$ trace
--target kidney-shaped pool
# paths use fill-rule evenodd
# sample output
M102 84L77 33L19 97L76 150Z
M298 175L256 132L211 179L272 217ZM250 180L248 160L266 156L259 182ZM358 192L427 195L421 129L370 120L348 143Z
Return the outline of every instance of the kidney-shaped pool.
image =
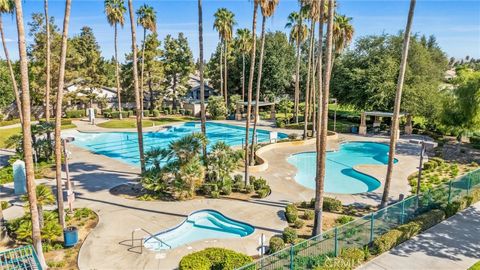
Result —
M372 142L349 142L341 144L339 150L327 153L325 187L325 192L344 194L352 194L366 192L370 192L380 187L380 182L375 178L357 171L353 167L359 165L364 165L375 164L384 165L388 163L388 156L389 146L385 144ZM316 163L316 152L303 152L291 156L286 160L298 169L295 179L299 184L311 189L315 189Z

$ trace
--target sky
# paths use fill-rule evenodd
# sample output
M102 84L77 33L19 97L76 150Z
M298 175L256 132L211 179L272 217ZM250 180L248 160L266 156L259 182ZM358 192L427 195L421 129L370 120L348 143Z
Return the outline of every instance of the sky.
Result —
M449 57L462 58L468 55L474 58L480 58L480 0L417 0L412 32L427 35L435 35L440 46ZM387 33L396 34L405 27L409 4L409 0L337 0L338 6L337 12L353 18L352 23L355 29L354 39L367 35ZM195 58L198 58L198 19L197 0L152 0L148 1L133 0L135 9L145 3L154 7L157 13L157 27L160 40L168 34L176 35L182 31L188 39ZM104 12L103 1L97 0L72 0L69 36L78 35L82 26L88 26L92 28L100 46L104 57L111 58L114 52L114 30L107 22ZM252 0L203 0L204 34L204 41L205 57L208 59L218 43L218 35L213 28L213 15L217 9L223 7L232 11L235 15L237 23L234 28L251 28L253 8ZM267 23L267 30L274 31L287 31L284 26L289 13L298 10L298 0L280 0L276 13ZM13 59L18 59L18 53L15 17L7 14L2 16L8 48ZM119 33L119 55L123 60L123 55L130 50L130 24L127 16L125 26ZM65 1L59 0L49 0L49 15L55 17L55 22L61 30L63 19ZM43 12L43 1L33 0L22 0L26 24L30 19L32 13ZM137 28L137 41L140 45L143 32L141 28ZM31 37L27 37L27 43L32 41ZM28 25L26 29L28 34Z

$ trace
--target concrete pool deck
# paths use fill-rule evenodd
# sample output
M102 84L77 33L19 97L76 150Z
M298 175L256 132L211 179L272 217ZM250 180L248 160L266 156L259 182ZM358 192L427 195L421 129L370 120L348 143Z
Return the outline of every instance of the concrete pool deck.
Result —
M228 248L251 255L257 255L258 238L262 233L268 237L280 233L287 225L283 214L284 206L290 202L312 199L314 191L297 184L294 178L297 169L285 160L290 155L295 153L315 150L315 144L306 144L272 149L262 154L269 162L269 167L264 171L253 175L265 177L272 188L272 194L264 199L247 201L219 199L197 199L189 201L174 202L130 200L110 194L110 189L121 184L136 182L138 178L139 168L121 162L117 160L93 153L76 146L69 146L72 155L70 169L76 192L75 207L89 207L99 215L99 223L86 239L80 251L78 264L81 269L172 269L177 267L180 259L186 254L212 246ZM256 228L254 233L244 238L211 240L197 242L168 251L152 252L145 249L141 255L138 239L133 250L131 246L131 232L137 228L143 228L154 234L177 225L184 220L189 213L202 209L214 209L231 218L248 223ZM398 149L398 162L395 166L391 190L391 199L397 199L400 193L408 194L409 186L406 177L418 168L418 147L410 145L401 139ZM365 194L351 195L326 194L340 199L345 203L378 204L383 189L379 187L377 191ZM381 181L385 176L386 166L370 166L356 168L361 171L372 175ZM387 142L389 138L365 137L353 135L340 135L340 141L368 141ZM99 129L82 121L74 121L80 131L116 131L113 129ZM7 219L20 215L24 210L19 206L15 206L3 211ZM328 149L333 150L338 147L338 141L330 140ZM2 194L8 201L17 199L7 192ZM226 121L220 122L242 126L242 122ZM261 129L283 131L262 125ZM284 130L287 132L301 134L298 130ZM136 239L147 235L138 233ZM50 181L50 185L54 186L54 181Z

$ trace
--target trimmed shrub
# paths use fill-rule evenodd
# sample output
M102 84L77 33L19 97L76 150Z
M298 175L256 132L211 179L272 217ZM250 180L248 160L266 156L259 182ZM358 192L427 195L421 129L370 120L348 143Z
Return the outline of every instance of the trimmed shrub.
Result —
M335 222L342 225L350 222L354 220L354 218L350 216L342 216L338 217L335 221L337 221Z
M224 185L223 187L222 185L221 192L223 195L227 195L227 196L231 194L232 192L232 186L230 185Z
M298 216L298 210L294 204L290 204L286 206L285 210L285 214L286 218L289 223L293 223L297 220Z
M0 204L0 208L3 210L7 209L10 205L9 204L7 201L1 201Z
M226 105L223 97L219 96L211 96L210 98L209 96L207 110L212 119L217 120L222 120L226 119L227 113L228 113Z
M285 228L282 235L283 237L284 242L287 243L294 244L296 239L297 239L297 234L295 230L291 228L287 227L288 228Z
M285 247L285 243L284 243L283 239L277 236L274 236L270 238L269 245L269 253L271 254L281 250Z
M441 222L445 217L445 213L444 211L439 209L436 209L429 212L423 214L419 216L412 220L412 222L416 222L417 223L421 226L422 230L423 231Z
M359 248L355 248L349 247L351 248L345 248L341 250L341 252L340 257L344 259L349 260L355 265L360 263L364 261L365 259L365 251Z
M305 224L303 220L297 219L294 223L293 227L299 229L301 229L304 225Z
M239 192L245 189L245 183L242 181L236 181L235 183L234 181L233 187L233 191L238 192Z
M315 215L314 211L310 210L306 209L308 210L305 210L303 215L303 219L308 220L312 220L314 219L314 215Z
M256 191L264 188L268 186L267 183L266 179L260 177L260 178L254 180L253 183L254 188Z
M342 209L342 202L339 200L333 198L327 197L324 198L323 206L323 210L329 212L340 212Z
M190 254L182 258L179 264L179 270L215 270L219 269L232 270L239 267L252 262L252 258L246 255L239 253L235 252L231 250L220 248L206 248L204 250Z
M466 200L462 200L452 202L446 205L444 209L446 217L450 217L454 215L458 212L462 210L466 207Z
M153 112L152 113L154 117L160 117L160 111L156 109L155 109L151 111Z
M148 110L143 110L143 115L146 117L150 116L150 111Z
M86 114L85 110L69 110L71 111L66 111L65 113L67 118L82 118L86 116Z
M259 198L263 198L267 197L270 193L270 189L269 187L265 187L265 188L260 189L256 191L256 193Z
M402 239L403 234L400 230L393 229L379 237L376 238L373 242L372 246L372 250L375 254L379 254L389 250L397 245L403 241L399 240Z
M251 193L255 190L254 189L253 185L247 185L245 188L246 193Z
M212 192L217 191L218 191L218 187L217 184L211 183L207 183L202 185L201 189L204 195L211 195Z
M211 194L211 198L217 199L220 198L220 192L218 191L212 191Z
M239 174L235 174L237 175L234 175L234 182L242 182L243 184L243 175Z

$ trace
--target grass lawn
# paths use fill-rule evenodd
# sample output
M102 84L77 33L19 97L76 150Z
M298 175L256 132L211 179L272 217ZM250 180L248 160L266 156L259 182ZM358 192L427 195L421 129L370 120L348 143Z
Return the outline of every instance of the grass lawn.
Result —
M480 261L478 262L469 268L468 270L480 270Z
M16 128L0 129L0 148L6 148L5 143L9 137L13 136L11 135L19 134L21 131L21 127L14 127ZM62 125L62 129L67 129L74 128L77 126L73 124Z
M186 116L170 116L166 117L146 119L142 121L144 127L149 127L163 125L176 122L193 121L198 120L197 118ZM136 128L136 118L129 118L127 119L113 119L103 123L96 125L103 128Z

